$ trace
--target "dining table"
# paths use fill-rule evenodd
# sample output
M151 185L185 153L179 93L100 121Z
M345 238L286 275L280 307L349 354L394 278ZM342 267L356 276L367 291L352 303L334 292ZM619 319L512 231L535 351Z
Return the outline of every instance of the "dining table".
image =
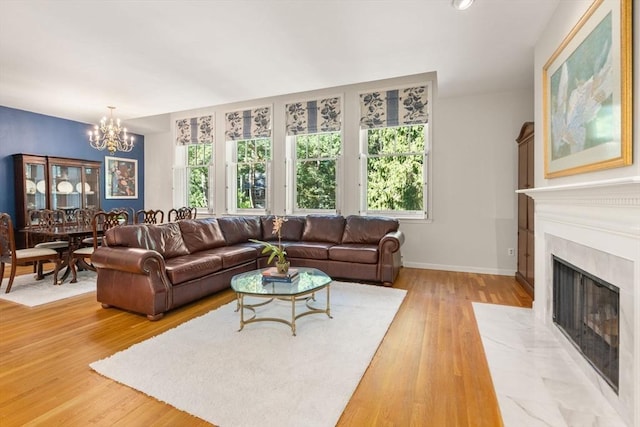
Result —
M68 242L68 249L65 249L66 255L62 260L62 274L58 274L58 285L62 284L68 277L71 272L70 259L72 253L77 249L84 246L83 240L93 235L94 231L93 226L89 225L71 225L68 224L50 227L34 227L22 229L21 232L27 233L32 237L36 237L57 240L64 240ZM101 224L96 227L96 236L102 236L103 232ZM85 263L80 267L85 268L93 268Z

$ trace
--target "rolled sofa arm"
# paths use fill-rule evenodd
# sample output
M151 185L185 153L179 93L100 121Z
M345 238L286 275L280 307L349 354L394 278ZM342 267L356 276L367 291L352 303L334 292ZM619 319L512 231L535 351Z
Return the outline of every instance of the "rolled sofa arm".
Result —
M380 240L379 245L378 280L386 286L391 286L399 273L401 266L402 266L401 247L405 240L404 233L399 230L397 231L388 233Z
M165 263L163 258L157 251L138 248L102 246L96 249L91 259L98 272L96 294L97 299L105 309L112 306L139 313L143 313L151 320L159 320L165 312L173 308L173 295L171 291L171 284L165 272Z
M379 249L381 253L385 252L389 252L391 253L399 251L405 240L404 233L399 230L397 231L388 233L380 240L379 245Z
M157 251L137 248L110 247L104 246L96 249L91 258L92 264L97 268L111 269L136 274L142 274L146 275L150 274L153 269L160 269L164 272L164 259Z

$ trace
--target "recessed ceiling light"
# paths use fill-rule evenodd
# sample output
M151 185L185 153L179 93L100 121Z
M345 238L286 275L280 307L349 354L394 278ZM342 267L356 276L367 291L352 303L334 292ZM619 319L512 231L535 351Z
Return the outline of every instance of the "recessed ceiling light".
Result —
M452 6L458 10L464 10L468 8L473 4L474 0L452 0Z

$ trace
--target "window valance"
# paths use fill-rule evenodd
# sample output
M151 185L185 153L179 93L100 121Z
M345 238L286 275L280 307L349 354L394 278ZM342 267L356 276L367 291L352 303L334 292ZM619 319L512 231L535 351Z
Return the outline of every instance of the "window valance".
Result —
M197 117L184 119L176 121L176 143L179 145L209 143L214 143L213 116L204 116L202 117Z
M227 141L258 138L265 138L271 136L271 106L226 113L225 118L226 126L225 135Z
M428 86L419 86L419 87L373 92L360 95L360 107L361 114L360 123L360 127L364 129L371 128L398 126L428 123Z
M310 134L324 132L333 132L341 130L341 120L342 118L340 97L334 97L325 99L294 103L286 105L286 135Z

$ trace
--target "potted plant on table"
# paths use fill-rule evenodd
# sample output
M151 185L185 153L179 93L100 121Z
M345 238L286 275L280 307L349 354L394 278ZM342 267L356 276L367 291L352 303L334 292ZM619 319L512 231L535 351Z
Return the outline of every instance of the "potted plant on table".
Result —
M281 243L281 232L283 224L287 219L283 217L274 216L272 233L278 236L278 242L277 246L271 243L254 239L249 239L251 242L258 243L264 246L262 253L264 254L270 252L270 254L267 263L271 263L276 257L276 266L278 273L284 274L288 272L290 264L286 258L286 252Z

